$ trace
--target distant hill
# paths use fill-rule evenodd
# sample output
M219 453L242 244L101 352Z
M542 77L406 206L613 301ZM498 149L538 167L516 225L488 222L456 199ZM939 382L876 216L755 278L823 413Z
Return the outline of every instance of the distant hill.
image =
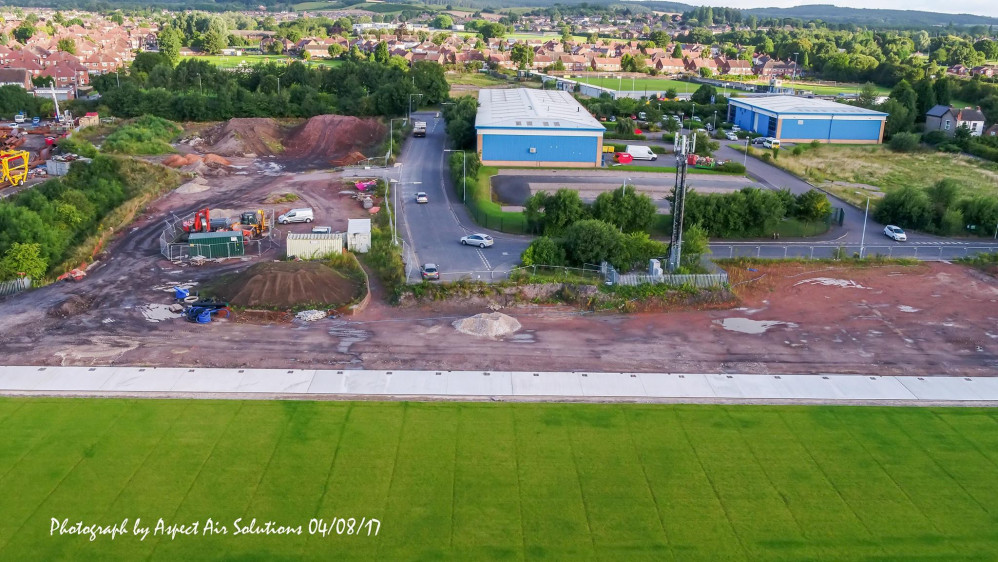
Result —
M795 18L806 20L818 19L830 23L847 23L875 27L927 27L952 24L961 26L978 25L998 25L998 17L991 17L968 14L947 14L921 11L901 10L849 8L830 5L816 4L786 8L757 8L743 11L762 17Z

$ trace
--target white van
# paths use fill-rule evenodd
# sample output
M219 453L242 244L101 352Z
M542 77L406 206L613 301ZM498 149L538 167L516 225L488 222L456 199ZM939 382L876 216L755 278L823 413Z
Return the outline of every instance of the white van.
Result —
M780 140L771 137L767 137L763 142L763 146L766 148L780 148Z
M657 160L658 155L653 152L648 146L638 145L627 145L625 151L627 153L631 155L634 160Z
M277 220L278 224L285 224L299 222L311 223L314 218L313 210L310 208L304 208L300 209L293 209L284 214L279 216Z

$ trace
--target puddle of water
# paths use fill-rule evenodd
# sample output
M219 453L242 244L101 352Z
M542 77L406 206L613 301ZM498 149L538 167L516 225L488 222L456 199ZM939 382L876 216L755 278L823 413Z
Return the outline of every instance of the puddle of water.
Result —
M747 318L727 318L720 321L714 321L718 323L726 330L749 334L761 334L773 327L783 325L789 328L796 328L797 324L789 322L770 320L755 320Z
M904 305L900 305L899 304L898 309L903 312L910 313L918 312L921 310L910 306Z
M867 289L867 287L862 286L851 280L831 278L823 278L815 278L803 280L795 284L794 286L805 284L831 286L835 286L845 288Z
M139 309L146 320L150 322L159 322L180 317L180 314L172 312L169 309L171 305L155 303L144 305L139 307Z

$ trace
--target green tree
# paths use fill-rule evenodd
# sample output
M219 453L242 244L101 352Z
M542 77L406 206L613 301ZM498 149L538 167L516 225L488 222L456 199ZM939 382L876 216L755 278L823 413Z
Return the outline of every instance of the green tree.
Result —
M830 214L832 209L831 204L824 193L814 189L808 191L797 196L794 205L795 216L806 224L817 222L823 220Z
M871 82L867 82L862 87L858 96L857 102L861 107L871 108L876 104L876 100L879 94L875 84Z
M917 109L917 119L924 119L925 113L936 105L936 96L931 79L925 78L915 83L914 88L918 100Z
M936 182L925 190L926 195L931 203L936 220L940 222L942 218L949 209L954 208L961 190L962 186L960 182L951 178L946 178Z
M29 243L13 242L0 260L0 279L12 279L23 276L38 281L43 277L48 268L47 260L42 256L41 245L37 243Z
M203 46L204 52L211 55L218 55L222 50L228 46L227 38L225 34L217 30L212 30L204 35L203 42Z
M681 45L677 42L672 52L672 58L681 59L683 58L683 55Z
M518 43L514 44L510 53L510 60L518 65L518 68L522 69L531 67L534 57L534 51L530 46L519 41Z
M545 198L543 202L543 234L548 235L555 235L562 232L571 225L587 217L587 208L580 198L577 191L565 188L560 188L552 195Z
M950 80L946 77L941 77L935 81L933 86L935 91L936 103L943 105L950 105L952 98L952 85Z
M390 58L390 52L386 43L383 41L378 43L375 49L374 54L374 59L376 63L383 64L387 64Z
M441 13L431 20L429 25L433 28L440 29L450 29L453 25L453 20L448 14Z
M546 236L542 236L533 240L521 255L521 261L525 266L540 265L561 266L565 264L566 253L564 248L552 238Z
M617 121L615 128L616 133L623 135L633 135L636 128L635 122L629 118L622 118Z
M36 30L33 25L25 21L14 30L13 33L14 38L21 44L26 44L34 34Z
M179 52L182 45L182 35L178 30L172 27L165 27L158 35L159 52L167 58L171 66L176 65L179 61Z
M882 224L893 224L916 230L923 230L932 225L933 217L933 209L931 201L924 191L910 185L888 192L877 204L874 214L874 219Z
M588 219L575 222L565 230L565 245L568 262L580 266L587 264L599 264L605 260L618 266L623 258L622 249L623 235L613 226L603 221L592 219Z
M911 152L917 149L920 143L921 136L916 133L904 132L900 132L893 135L888 143L890 148L897 152Z
M708 231L699 223L695 223L688 226L683 234L682 247L680 259L680 267L685 271L694 271L698 268L702 256L711 253L709 245L710 241Z
M60 51L75 55L76 53L76 46L75 42L71 39L67 38L62 38L57 43L57 50Z
M643 231L649 228L654 220L657 209L651 198L645 194L638 194L633 185L627 185L623 188L601 193L596 199L591 208L593 218L609 223L627 232Z
M717 101L717 93L715 87L707 84L702 85L691 95L690 100L694 103L701 105L712 104L712 100Z

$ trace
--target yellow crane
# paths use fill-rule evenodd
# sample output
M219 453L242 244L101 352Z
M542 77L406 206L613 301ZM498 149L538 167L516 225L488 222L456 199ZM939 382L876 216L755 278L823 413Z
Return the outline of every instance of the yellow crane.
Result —
M2 176L0 176L0 183L9 182L11 186L15 186L24 182L27 178L29 167L29 151L6 151L0 152L0 168L2 168Z

